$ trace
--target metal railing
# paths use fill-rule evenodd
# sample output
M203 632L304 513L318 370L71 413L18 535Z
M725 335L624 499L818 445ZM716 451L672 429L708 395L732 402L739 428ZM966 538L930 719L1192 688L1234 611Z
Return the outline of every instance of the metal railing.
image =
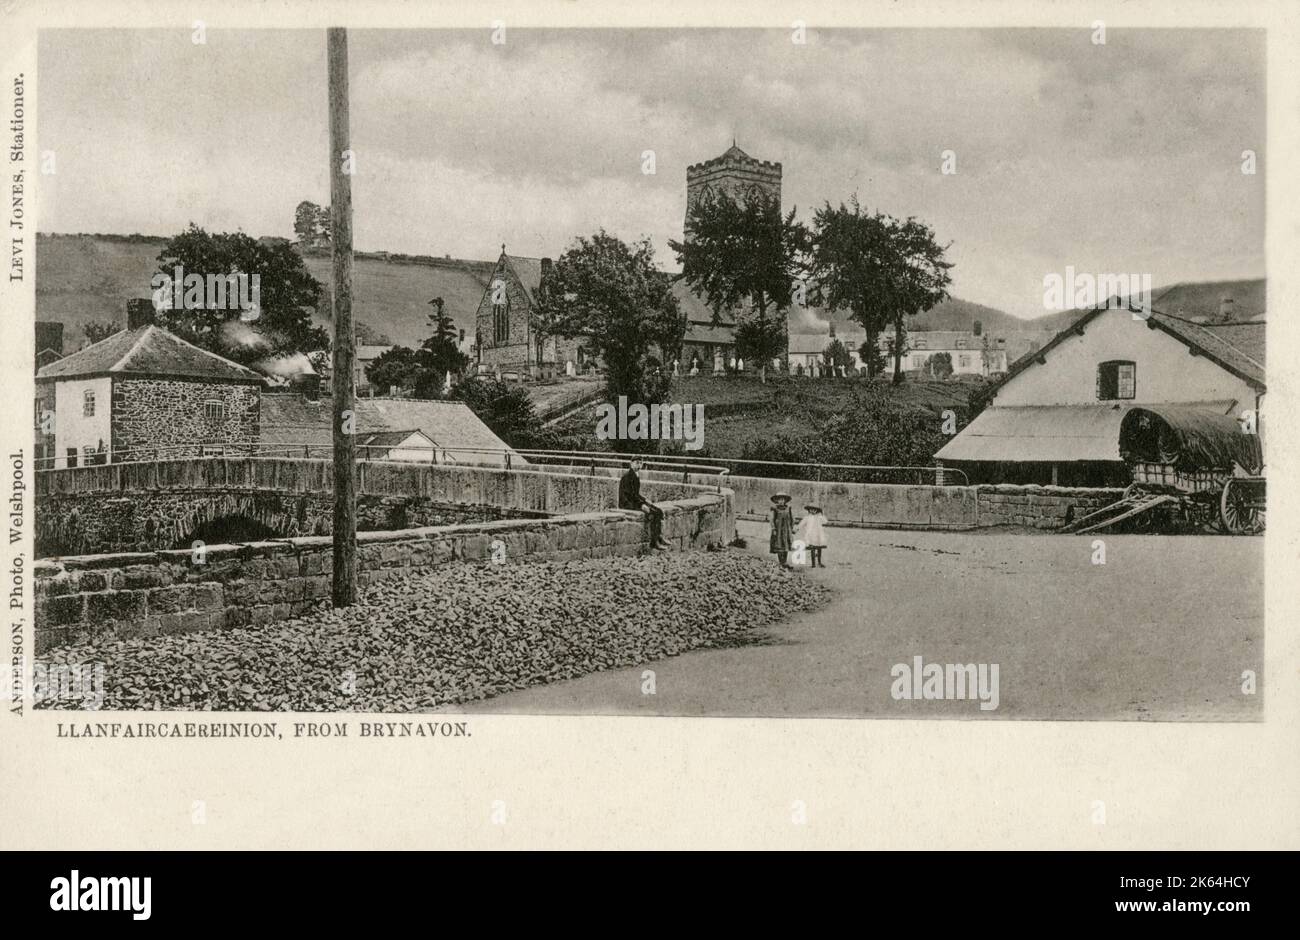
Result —
M602 451L388 445L355 444L358 458L365 461L448 465L494 465L509 469L523 466L561 466L586 469L593 473L599 468L624 468L639 460L646 469L682 474L682 482L689 482L689 475L750 476L827 482L969 486L969 479L962 470L949 467L897 466L816 463L737 458L708 457L704 464L684 455L639 454ZM151 445L80 455L76 467L118 463L214 458L333 459L332 443L262 442L226 445L197 443ZM66 469L66 456L43 457L36 461L36 470ZM765 472L768 467L789 472Z

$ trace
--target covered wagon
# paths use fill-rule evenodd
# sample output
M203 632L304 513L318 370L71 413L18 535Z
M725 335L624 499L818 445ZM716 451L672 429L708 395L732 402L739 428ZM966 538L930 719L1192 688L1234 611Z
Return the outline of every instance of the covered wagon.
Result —
M1233 535L1260 532L1264 525L1265 487L1263 450L1255 421L1194 406L1147 405L1130 408L1123 417L1119 433L1119 453L1131 472L1133 481L1118 502L1076 521L1068 530L1076 532L1099 531L1140 515L1157 527L1162 520L1198 527L1217 526Z

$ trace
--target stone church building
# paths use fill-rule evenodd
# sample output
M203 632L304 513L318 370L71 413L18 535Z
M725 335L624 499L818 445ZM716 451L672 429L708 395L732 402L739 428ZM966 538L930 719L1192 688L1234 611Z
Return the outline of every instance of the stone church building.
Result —
M477 310L475 325L474 359L479 374L496 375L509 380L539 379L585 372L594 364L581 339L547 335L541 330L538 306L549 287L552 274L552 259L509 255L503 246Z
M537 303L549 284L552 261L548 258L535 259L507 254L504 244L477 310L474 355L479 374L497 375L514 381L584 373L599 365L579 337L572 339L543 335L537 315ZM707 195L721 192L736 200L746 200L759 193L781 202L782 164L752 158L734 143L721 156L687 167L684 239L690 241L689 219L692 208ZM729 363L734 357L735 318L725 310L716 325L708 304L678 279L673 288L687 321L680 361L681 372L687 372L696 361L702 373L711 371L716 358Z
M687 203L683 229L686 242L691 238L689 223L691 213L696 204L706 196L724 194L737 202L745 202L757 195L774 198L779 205L781 201L782 163L756 160L741 149L734 144L721 156L687 167Z

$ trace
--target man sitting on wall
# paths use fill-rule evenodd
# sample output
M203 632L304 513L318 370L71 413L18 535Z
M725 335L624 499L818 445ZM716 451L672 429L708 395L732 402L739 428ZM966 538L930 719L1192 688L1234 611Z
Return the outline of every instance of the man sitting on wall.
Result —
M665 549L671 547L662 537L661 531L664 512L640 494L639 472L642 467L641 460L633 460L629 465L629 470L621 477L619 485L619 509L641 510L649 517L650 529L651 549Z

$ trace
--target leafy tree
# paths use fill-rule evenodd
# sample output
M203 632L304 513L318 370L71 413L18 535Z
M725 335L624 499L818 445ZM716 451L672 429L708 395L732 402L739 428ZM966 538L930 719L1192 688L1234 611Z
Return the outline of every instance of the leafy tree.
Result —
M757 317L738 321L734 334L736 354L740 359L747 360L758 364L761 381L765 381L765 371L768 364L782 355L788 347L787 325L784 318L771 317L763 318Z
M953 375L954 369L951 354L945 351L933 354L927 359L925 371L933 377L941 380L946 379Z
M740 325L747 319L757 324L745 332L751 358L758 360L760 379L765 382L767 364L785 350L785 310L792 304L808 241L808 231L795 220L795 209L783 217L778 198L758 193L738 202L725 193L711 193L696 202L687 221L687 240L669 242L677 255L685 282L711 306L715 325L720 322L723 310L737 311L747 303L748 315L738 318L737 338L739 343Z
M450 398L467 404L476 415L500 438L510 446L540 448L553 444L552 436L537 417L528 393L518 385L480 376L458 383L452 390Z
M605 364L606 394L611 403L624 394L633 402L649 404L663 400L669 383L651 352L679 349L687 322L672 292L670 276L655 267L652 246L647 238L628 244L602 230L588 238L580 237L556 260L548 289L541 294L538 306L542 329L547 335L584 338L588 350Z
M893 308L890 292L894 288L890 276L891 240L890 226L893 220L882 214L863 211L855 196L848 205L842 203L836 208L827 203L815 213L811 241L810 273L825 304L832 310L848 309L867 333L861 352L871 378L883 371L884 363L878 344L879 336L889 323Z
M448 374L461 374L469 363L469 358L458 348L458 331L452 318L444 312L444 301L439 297L429 301L435 308L429 318L435 332L425 340L417 354L422 373L415 382L416 397L433 398L440 393Z
M328 247L331 242L331 227L329 207L321 207L308 201L302 201L296 208L295 213L294 230L302 249L316 249Z
M894 249L894 257L892 281L894 340L893 348L894 368L893 384L902 383L901 357L904 353L905 333L904 319L931 308L948 296L947 288L951 280L949 272L953 264L945 259L946 246L941 246L936 242L933 230L929 226L913 217L909 217L906 221L892 226Z
M325 288L309 273L300 254L287 244L265 244L242 233L209 233L192 223L186 231L170 239L159 254L157 274L171 279L177 267L183 267L185 277L240 274L259 277L258 316L254 321L240 322L242 310L229 300L223 309L212 305L197 309L164 309L156 311L157 322L193 344L248 366L264 358L329 349L329 336L325 330L312 324L311 312L321 306Z
M880 375L884 370L886 363L885 358L879 347L879 343L868 340L862 343L859 348L860 361L866 366L868 376Z
M852 357L847 347L838 339L832 339L822 352L823 365L834 374L838 374L838 369L842 367L848 372L852 370L853 364Z
M381 389L386 390L392 387L405 388L414 388L423 371L417 351L403 346L394 346L373 360L366 368L366 377L371 384Z
M82 331L89 344L97 343L122 330L122 326L118 322L109 320L91 321L83 324Z
M902 382L901 358L906 349L904 319L931 307L946 297L951 264L944 259L945 246L937 245L932 229L913 217L902 221L878 212L871 215L863 210L855 199L834 209L828 203L814 215L811 272L831 309L849 308L867 332L867 342L874 343L882 330L893 327L894 335L890 353L894 361L894 383ZM869 359L869 374L875 375Z
M437 297L435 311L429 315L435 332L415 350L402 346L395 346L377 357L366 369L367 379L376 386L385 389L394 386L412 390L415 398L432 399L440 397L448 373L457 374L462 373L470 361L459 349L457 344L458 332L453 320L443 312L441 299Z

